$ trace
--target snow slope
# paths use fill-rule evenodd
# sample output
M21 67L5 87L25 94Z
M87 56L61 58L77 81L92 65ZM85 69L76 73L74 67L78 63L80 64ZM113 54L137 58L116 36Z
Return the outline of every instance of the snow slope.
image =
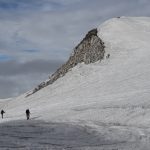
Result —
M150 123L150 58L150 18L146 17L122 17L120 18L114 18L105 22L98 27L98 35L104 42L106 47L105 51L105 55L110 54L110 58L102 61L87 65L83 64L80 64L75 67L63 77L59 79L51 85L26 98L24 94L12 100L0 101L0 108L6 110L5 118L1 122L20 120L25 119L25 108L30 108L32 119L54 122L65 122L73 124L77 124L83 126L89 126L93 128L98 132L96 133L104 134L105 138L117 139L116 141L124 137L122 141L126 141L128 143L119 149L142 149L148 150L149 146L150 130L149 131ZM108 142L107 149L109 149L108 145L113 145L112 142ZM132 140L134 145L129 146ZM134 138L130 136L134 134ZM140 143L141 147L137 144Z

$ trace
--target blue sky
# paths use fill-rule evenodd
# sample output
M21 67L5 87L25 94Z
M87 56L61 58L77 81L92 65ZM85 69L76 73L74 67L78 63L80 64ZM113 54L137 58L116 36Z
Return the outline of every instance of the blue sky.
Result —
M0 70L1 68L0 77L0 98L5 98L9 97L16 96L31 89L47 78L52 73L67 60L73 49L81 40L85 35L88 31L98 26L103 22L108 19L113 17L124 16L150 16L150 12L149 8L150 2L149 0L0 0Z

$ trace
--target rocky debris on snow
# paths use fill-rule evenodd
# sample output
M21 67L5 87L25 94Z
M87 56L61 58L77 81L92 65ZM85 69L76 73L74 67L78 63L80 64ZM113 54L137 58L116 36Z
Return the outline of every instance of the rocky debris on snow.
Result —
M101 61L104 57L105 49L104 43L97 35L97 29L92 29L94 30L89 31L83 40L74 48L73 52L70 57L69 60L58 69L57 70L55 73L50 76L48 81L44 82L43 82L40 84L29 93L26 95L28 96L36 92L50 84L51 84L58 79L66 74L68 71L79 63L85 62L83 63L88 64L93 63L97 61Z

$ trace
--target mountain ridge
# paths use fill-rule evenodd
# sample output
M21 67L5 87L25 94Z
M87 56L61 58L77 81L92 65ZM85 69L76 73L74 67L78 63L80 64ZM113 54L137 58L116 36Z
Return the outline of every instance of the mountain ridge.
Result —
M97 61L101 61L104 57L105 49L104 51L105 47L104 42L98 37L97 32L98 32L96 27L95 29L90 30L79 44L74 48L72 53L67 62L61 66L61 67L56 70L56 72L51 75L47 81L43 82L36 87L25 96L27 97L33 94L43 88L51 84L61 77L65 75L68 71L74 67L79 63L85 62L84 63L86 64L93 63Z

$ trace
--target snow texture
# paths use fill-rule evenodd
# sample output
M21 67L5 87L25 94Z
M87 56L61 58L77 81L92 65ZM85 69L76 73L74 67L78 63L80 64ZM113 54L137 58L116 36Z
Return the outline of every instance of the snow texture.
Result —
M26 93L18 97L6 101L1 99L0 104L0 108L5 110L4 119L1 119L0 130L0 149L18 149L42 149L89 150L149 150L150 144L150 92L149 94L150 86L150 17L122 17L108 20L98 27L98 35L105 43L105 58L100 62L93 63L87 65L83 63L79 64L72 69L63 77L59 79L52 84L42 89L38 92L30 96L25 98ZM28 107L31 112L31 120L27 121L25 119L25 111ZM110 58L106 58L107 54L110 54Z

